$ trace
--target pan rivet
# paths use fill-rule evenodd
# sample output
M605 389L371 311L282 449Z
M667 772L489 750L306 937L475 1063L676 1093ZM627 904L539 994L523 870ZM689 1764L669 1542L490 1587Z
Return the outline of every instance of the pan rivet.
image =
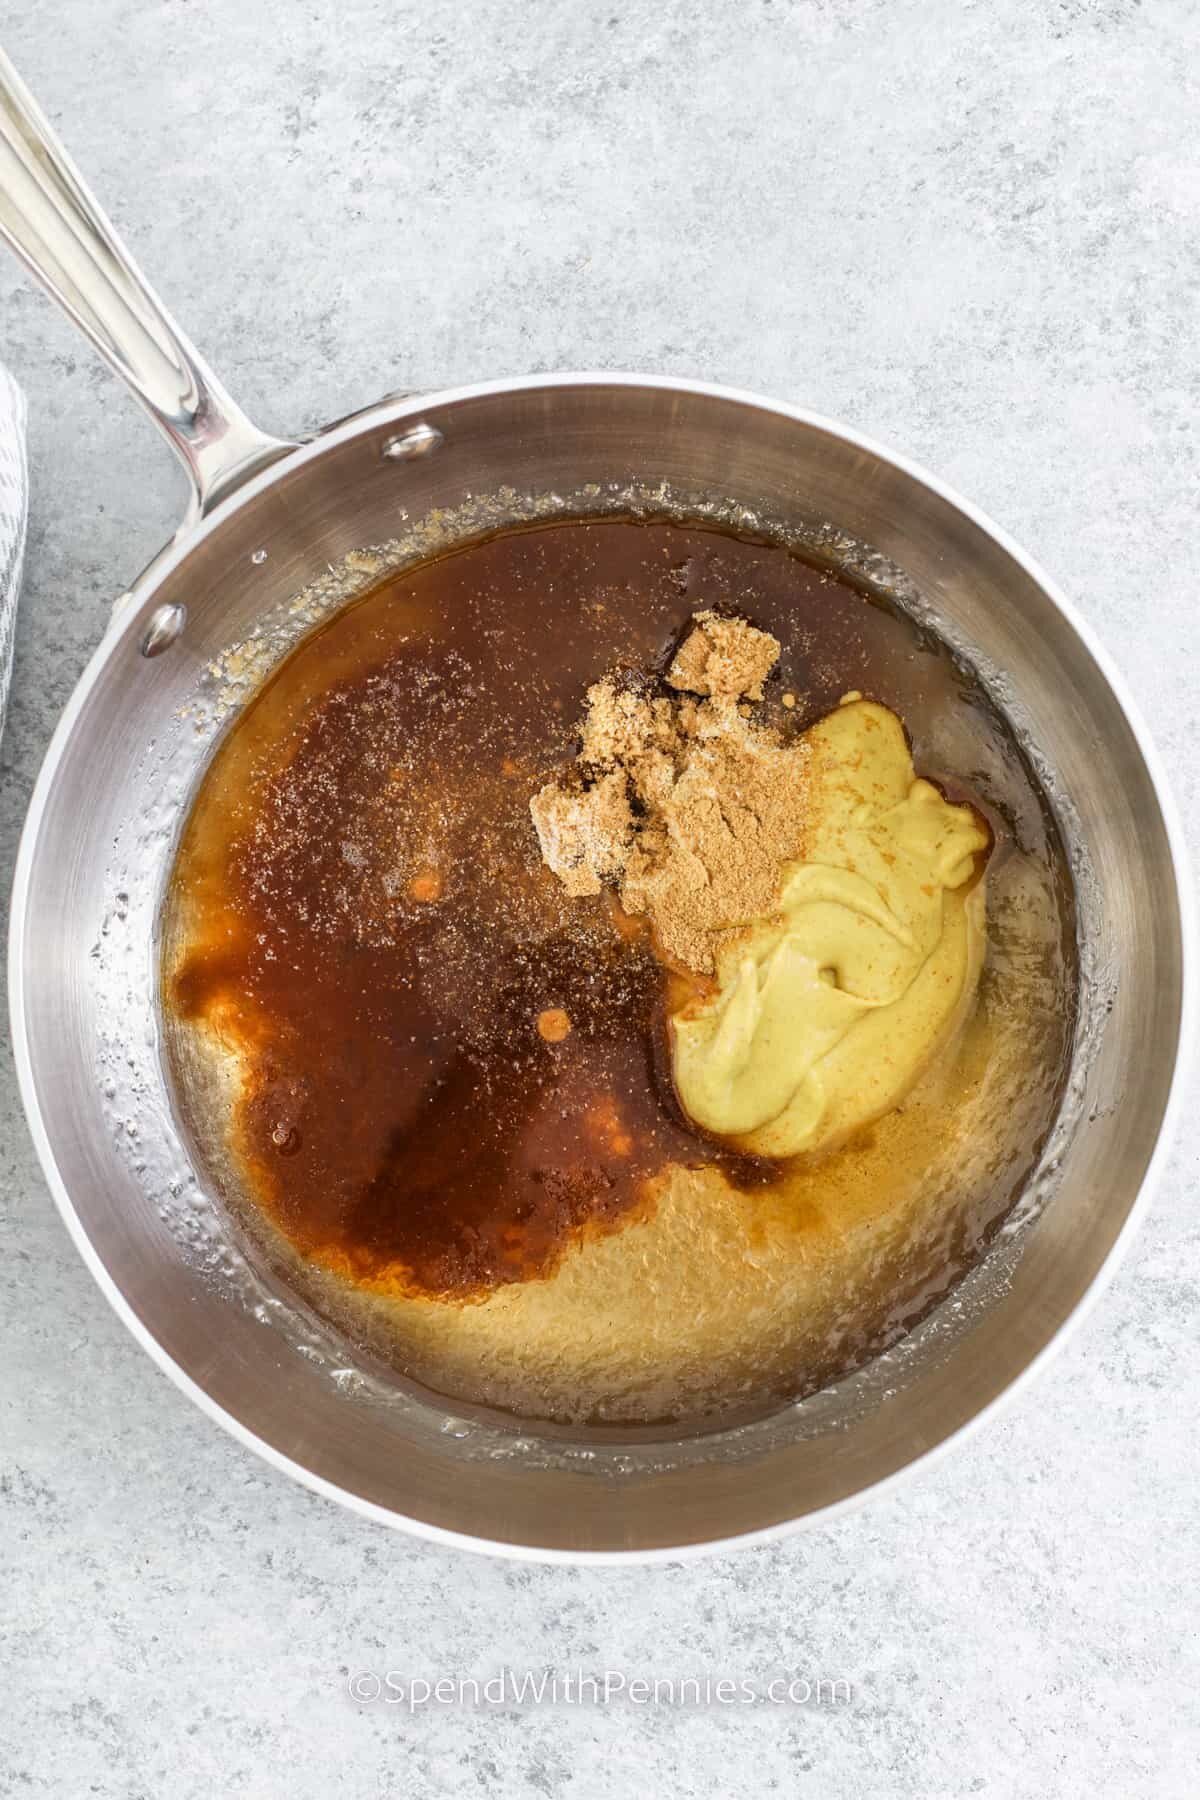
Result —
M251 555L250 559L252 563L257 566L261 566L267 559L268 554L265 548L257 548Z
M182 633L187 617L186 607L182 604L162 604L151 615L140 645L141 656L153 658L172 646Z
M425 456L438 449L444 442L444 435L439 429L425 422L421 422L399 435L388 440L383 447L383 456L390 460L411 460Z

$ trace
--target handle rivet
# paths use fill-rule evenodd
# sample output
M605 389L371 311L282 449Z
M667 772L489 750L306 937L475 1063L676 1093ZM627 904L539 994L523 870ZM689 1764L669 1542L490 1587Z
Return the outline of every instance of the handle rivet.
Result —
M256 566L260 566L267 560L268 554L265 548L259 548L252 552L250 559L251 563Z
M187 610L182 603L159 605L151 615L140 644L140 652L143 657L150 658L156 657L169 648L178 640L186 624Z
M431 454L444 444L444 435L439 429L425 422L421 422L385 442L382 453L385 458L396 461L413 460Z

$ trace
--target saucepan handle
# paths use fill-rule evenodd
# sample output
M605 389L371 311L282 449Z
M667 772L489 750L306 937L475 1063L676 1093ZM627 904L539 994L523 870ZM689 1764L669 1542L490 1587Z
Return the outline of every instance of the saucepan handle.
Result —
M234 402L175 323L138 270L78 174L49 123L5 55L0 50L0 234L128 385L170 442L188 472L193 492L185 525L202 516L243 481L294 447L257 429Z

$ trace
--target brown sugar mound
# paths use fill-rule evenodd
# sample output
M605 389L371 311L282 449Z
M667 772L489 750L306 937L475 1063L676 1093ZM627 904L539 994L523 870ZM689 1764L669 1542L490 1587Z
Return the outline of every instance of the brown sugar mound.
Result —
M609 675L589 688L577 761L530 800L544 860L573 895L596 894L607 883L615 888L626 913L647 916L664 957L700 974L712 971L718 935L771 912L777 904L783 865L803 853L809 751L802 740L786 744L740 711L738 701L755 691L780 654L778 642L743 621L701 613L666 677L671 686L691 691L663 696L648 678Z
M781 647L775 638L738 618L723 617L709 610L693 615L692 628L677 653L666 677L669 685L678 690L715 697L761 699L763 682L778 660Z
M590 786L548 783L531 799L530 808L545 862L562 881L569 894L580 897L600 893L604 879L619 874L633 830L633 819L625 777L615 770Z

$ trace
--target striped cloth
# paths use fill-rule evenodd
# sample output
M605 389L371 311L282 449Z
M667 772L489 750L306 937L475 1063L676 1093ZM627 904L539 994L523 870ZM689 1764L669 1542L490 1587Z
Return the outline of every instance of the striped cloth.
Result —
M25 396L10 375L0 367L0 727L2 731L10 681L16 613L25 542L28 488L25 442Z

